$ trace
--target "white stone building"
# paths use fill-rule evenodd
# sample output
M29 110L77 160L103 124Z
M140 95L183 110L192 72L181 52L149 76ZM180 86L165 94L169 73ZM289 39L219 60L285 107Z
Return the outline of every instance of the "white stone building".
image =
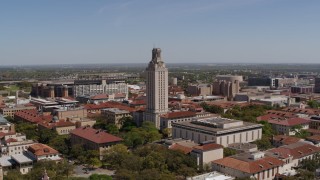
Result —
M218 144L220 144L226 147L230 144L235 143L246 143L255 141L262 138L262 125L258 124L250 123L231 119L215 117L209 117L207 118L194 118L194 120L189 122L180 122L172 123L173 131L173 138L177 138L190 139L196 142L196 143L200 143L208 141L212 141Z

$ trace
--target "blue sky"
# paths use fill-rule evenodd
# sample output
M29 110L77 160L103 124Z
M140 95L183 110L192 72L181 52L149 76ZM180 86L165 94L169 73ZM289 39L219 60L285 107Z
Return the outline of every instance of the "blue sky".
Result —
M151 57L151 50L154 46L162 48L164 60L168 63L190 63L194 62L213 63L302 63L320 63L320 0L314 0L133 0L129 1L123 0L0 0L0 65L21 64L67 64L90 63L139 63L148 62Z

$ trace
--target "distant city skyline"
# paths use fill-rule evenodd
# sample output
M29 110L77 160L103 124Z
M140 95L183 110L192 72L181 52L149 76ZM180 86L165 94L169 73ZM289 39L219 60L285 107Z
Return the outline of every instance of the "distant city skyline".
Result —
M0 65L75 64L146 63L150 62L150 51L154 46L162 49L164 58L168 64L177 63L305 63L320 63L320 54L318 53L320 45L320 21L320 1L314 0L307 1L295 0L177 0L165 0L161 1L149 0L119 0L115 1L109 0L67 0L46 1L36 0L10 0L0 2Z

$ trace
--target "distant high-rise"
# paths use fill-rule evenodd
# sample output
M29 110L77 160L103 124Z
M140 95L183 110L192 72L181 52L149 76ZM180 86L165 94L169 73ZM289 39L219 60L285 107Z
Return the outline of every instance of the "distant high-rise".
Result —
M320 77L316 78L315 79L315 90L314 88L315 93L320 93Z
M158 129L160 128L160 115L168 112L168 70L165 65L161 58L161 48L153 48L152 53L152 59L149 63L146 69L146 87L147 105L144 117L144 121L149 121L153 122Z

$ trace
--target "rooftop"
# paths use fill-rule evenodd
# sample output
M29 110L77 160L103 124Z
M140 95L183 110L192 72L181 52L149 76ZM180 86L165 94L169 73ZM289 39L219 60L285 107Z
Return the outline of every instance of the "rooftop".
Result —
M38 144L34 144L30 146L29 145L28 151L29 151L36 155L36 156L40 156L47 155L57 154L59 153L58 151L54 149L49 146L45 145L46 144L36 143Z
M200 117L198 118L194 118L194 120L190 122L173 122L172 124L173 128L174 126L185 127L191 127L196 129L200 129L205 131L209 131L211 133L221 134L226 133L232 132L245 129L254 128L261 128L263 125L236 120L224 118L214 117Z
M292 144L303 140L300 138L290 136L282 135L277 135L273 137L273 141L275 141L281 143L281 145L287 145Z
M274 124L286 126L293 126L298 125L307 124L311 121L306 119L300 118L288 118L290 119L286 119L280 120L281 119L274 120L272 119L267 121L271 124Z
M116 108L104 108L106 109L101 109L101 111L107 111L117 114L122 114L129 113L129 111L124 110Z
M283 146L276 148L268 150L267 153L270 157L271 156L279 158L287 158L291 156L293 156L294 159L296 159L310 155L315 153L320 152L320 148L313 145L312 145L311 141L310 143L306 142L299 142Z
M180 111L178 112L170 112L161 116L162 117L168 119L184 118L187 117L194 117L196 116L196 112L186 111Z
M11 156L13 160L14 160L20 164L26 163L30 163L33 162L33 159L32 159L28 156L24 154L15 154Z
M243 172L252 174L260 172L276 167L280 166L284 164L284 162L276 158L272 157L263 157L256 160L249 160L246 155L250 156L246 153L242 153L244 154L241 154L242 158L237 158L241 155L228 157L225 158L213 161L213 163L228 167L232 169L238 170Z
M84 139L86 139L95 143L101 144L106 143L119 142L123 140L123 139L105 132L106 131L94 129L89 127L83 127L81 128L77 128L70 132L71 135L75 135Z

